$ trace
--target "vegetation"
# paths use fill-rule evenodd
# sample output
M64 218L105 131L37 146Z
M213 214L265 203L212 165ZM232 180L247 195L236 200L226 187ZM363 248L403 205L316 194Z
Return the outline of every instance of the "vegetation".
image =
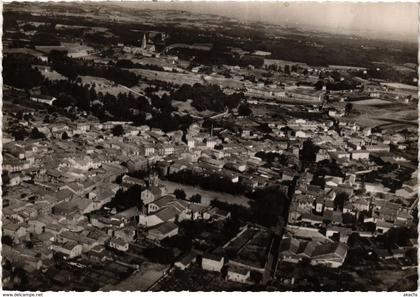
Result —
M288 199L285 193L283 193L277 186L256 191L252 196L254 198L250 203L250 209L242 206L230 204L216 200L211 201L211 205L230 212L233 220L244 222L248 221L269 227L276 226L279 217L286 217L288 210Z
M143 208L142 207L142 200L140 199L141 195L142 188L138 185L134 185L126 191L120 190L118 190L115 196L108 205L109 207L113 208L115 207L117 211L123 211L127 209L135 206L139 209Z
M226 107L231 109L237 107L238 105L244 97L244 93L235 93L231 95L227 95L221 90L219 86L215 85L202 85L197 83L192 86L185 84L171 94L171 99L179 101L185 101L188 99L193 99L191 105L200 111L206 110L210 110L218 112L223 111Z
M186 193L181 189L176 189L174 192L175 197L178 199L183 199L183 201L186 197Z
M201 176L196 174L192 171L188 169L185 169L178 172L170 174L167 177L169 180L183 184L186 184L194 186L199 186L205 189L215 191L228 193L233 194L242 194L246 192L247 188L239 183L234 183L230 180L221 176L218 174L210 174L206 176Z
M113 127L112 130L112 134L115 136L122 136L124 134L124 130L122 126L123 125L117 125Z
M33 56L22 54L6 55L3 60L3 75L4 83L11 86L18 88L25 89L30 89L34 87L39 86L43 83L44 79L41 73L36 69L32 67L36 60Z

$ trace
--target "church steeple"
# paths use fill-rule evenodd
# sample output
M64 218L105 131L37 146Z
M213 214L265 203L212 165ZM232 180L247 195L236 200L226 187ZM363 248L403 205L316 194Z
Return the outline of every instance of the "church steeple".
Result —
M141 47L144 49L146 49L147 45L147 38L145 33L143 36L142 43Z

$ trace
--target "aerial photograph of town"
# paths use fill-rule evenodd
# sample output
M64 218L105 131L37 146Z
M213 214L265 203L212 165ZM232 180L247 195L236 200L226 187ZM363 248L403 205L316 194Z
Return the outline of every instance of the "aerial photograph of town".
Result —
M418 3L367 3L195 2L10 2L3 4L2 67L2 290L19 291L242 291L319 292L328 291L416 291L418 278L418 80Z

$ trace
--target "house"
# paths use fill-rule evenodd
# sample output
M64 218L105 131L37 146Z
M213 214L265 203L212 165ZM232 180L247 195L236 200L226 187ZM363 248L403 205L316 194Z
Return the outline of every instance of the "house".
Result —
M158 149L158 151L159 155L163 156L167 156L173 154L175 149L173 145L168 143L161 145Z
M411 198L417 194L418 190L417 188L412 189L414 188L407 186L402 185L404 186L403 187L395 191L396 196L402 197L406 199L407 199Z
M129 222L137 221L138 216L140 212L137 206L133 206L110 217L111 221L116 223L120 226L121 226Z
M100 262L108 261L112 261L113 259L112 255L112 251L108 250L105 249L105 246L98 245L93 248L92 249L89 254L90 258L95 261Z
M390 150L390 146L387 144L377 144L375 145L370 145L366 146L366 151L373 152L389 152Z
M161 197L145 205L147 208L147 214L150 214L156 212L161 209L167 206L171 203L176 201L179 203L184 203L182 202L181 202L172 195L168 195Z
M27 229L24 225L20 224L9 223L2 226L3 230L3 236L8 236L13 239L14 242L16 243L20 242L23 238L27 236Z
M224 166L224 168L232 170L239 172L244 172L247 168L246 164L239 161L234 161L236 162L227 162Z
M120 251L128 251L129 247L129 243L122 238L120 237L114 237L110 239L109 245L110 247L116 249Z
M194 203L190 203L187 209L186 209L180 214L179 219L181 222L181 219L193 220L197 220L201 219L206 220L210 219L210 215L207 210L208 208L209 207L201 204Z
M315 162L319 162L321 161L330 159L330 154L328 153L329 152L323 149L321 149L317 152L316 157L316 158Z
M359 211L369 211L370 207L370 202L365 199L361 198L362 199L358 199L354 201L353 202L353 206Z
M315 205L315 210L317 213L321 213L323 212L324 204L324 198L320 197L319 196L316 200Z
M86 198L76 197L69 202L72 204L76 205L76 206L81 214L85 214L89 213L93 211L101 208L101 205L97 203L96 202Z
M400 210L397 215L396 218L396 223L398 222L405 223L405 224L412 221L413 217L412 216L408 210Z
M228 267L227 275L226 276L226 280L241 283L246 283L249 281L250 277L250 270L240 266L232 265Z
M7 245L2 245L2 259L8 259L15 267L19 267L23 268L26 272L33 272L37 270L41 269L43 262L38 256L35 250L15 247L11 247ZM3 271L4 273L4 268Z
M167 173L171 174L179 172L187 168L188 167L184 164L180 162L174 162L174 163L170 165L169 170L169 172Z
M302 216L301 221L304 223L306 223L313 226L321 226L321 225L323 222L323 217L321 216L316 215L309 213L310 214L304 213Z
M197 255L192 251L190 251L179 259L179 260L174 263L174 266L180 269L180 270L184 270L188 268L190 265L196 261L196 257Z
M69 231L62 231L62 232L56 235L56 241L59 242L63 243L70 242L76 242L79 244L81 244L83 252L87 252L91 250L93 247L99 244L97 240L88 237L79 233L77 233ZM47 228L49 227L48 225Z
M51 249L57 252L64 254L66 259L71 259L77 257L81 255L83 250L82 245L77 243L73 241L69 241L62 244L55 244L51 245Z
M353 232L354 231L349 228L336 226L331 226L327 228L326 232L326 236L329 238L333 237L334 236L338 236L339 241L342 242L347 243L349 237Z
M307 136L306 132L301 130L297 130L299 131L295 131L294 136L298 138L306 138Z
M377 183L365 183L365 188L366 192L377 193L385 193L390 191L390 189L381 184Z
M284 168L282 172L282 180L288 181L292 181L294 178L296 174L297 173L293 170L289 168Z
M55 215L67 216L71 216L76 214L79 213L79 209L77 205L73 203L65 201L62 202L56 205L52 208L52 213Z
M77 129L78 130L84 132L86 132L90 130L90 124L88 123L77 123L76 127Z
M353 151L351 155L352 159L355 160L368 160L370 155L370 152L365 150L360 150L358 151Z
M208 211L213 220L216 221L221 220L225 220L229 218L230 218L231 214L230 212L226 211L216 207L214 207Z
M137 178L126 175L125 174L122 178L122 182L126 184L127 185L127 189L131 186L138 185L142 187L146 187L146 184L144 180Z
M145 156L150 156L154 154L155 152L155 148L153 144L148 143L144 143L140 148L140 153Z
M337 158L335 159L350 159L351 154L349 152L343 151L337 151L332 154Z
M344 204L343 209L343 214L347 213L351 213L349 214L355 215L356 213L354 209L354 207L352 203L348 201L347 200Z
M186 136L187 144L188 148L191 149L195 147L195 138L188 135Z
M163 222L175 222L180 216L183 212L188 212L189 208L188 207L189 203L186 201L177 199L171 195L167 195L147 205L147 216L144 212L139 215L139 224L146 226L153 226Z
M126 226L125 228L119 229L114 232L114 236L118 238L121 238L128 242L132 242L135 240L136 236L136 228L132 226Z
M321 265L333 268L341 267L347 255L347 245L340 242L324 242L313 240L311 241L299 240L295 238L285 238L280 243L280 250L279 257L282 261L296 263L300 262L304 259L308 259L311 265Z
M389 231L393 226L393 224L382 220L378 220L376 223L376 232L380 234L383 234Z
M324 209L324 210L329 211L333 211L334 209L334 200L325 200Z
M375 248L374 251L378 258L383 259L384 259L388 260L393 258L393 256L391 252L387 249L385 249Z
M178 226L175 224L171 222L164 222L160 224L153 227L148 230L148 233L147 238L160 241L166 238L172 237L178 234Z
M149 188L142 191L141 194L141 199L144 205L147 205L160 198L164 193L160 187L155 187L153 186Z
M213 149L217 143L217 139L218 141L217 137L209 137L207 138L206 139L206 147L211 148Z
M164 222L175 222L180 212L176 210L177 209L171 207L167 207L162 209L157 212L150 215L140 214L139 217L139 224L146 227L149 227L158 225Z
M203 156L199 159L200 163L202 163L207 164L218 169L222 169L223 168L225 164L223 160L219 160L211 158L204 156Z
M52 106L55 100L56 101L57 99L55 97L43 95L38 95L36 96L30 96L30 100L36 102L46 104Z
M311 265L321 265L333 268L337 268L341 266L344 262L347 254L347 245L343 243L339 242L340 243L328 243L317 246L311 256Z
M46 224L40 221L36 220L29 220L28 223L28 231L31 233L36 234L40 234L45 232L45 230Z
M219 255L215 255L207 253L202 256L202 269L209 271L213 271L220 272L224 265L224 256Z
M11 174L9 178L9 186L13 187L14 186L18 185L22 182L22 178L20 174Z

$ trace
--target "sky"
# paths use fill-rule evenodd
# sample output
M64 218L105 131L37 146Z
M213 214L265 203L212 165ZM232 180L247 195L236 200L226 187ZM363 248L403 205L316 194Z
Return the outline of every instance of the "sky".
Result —
M260 2L227 2L211 1L176 2L132 2L123 4L140 8L173 9L193 12L214 14L232 17L244 21L248 20L265 22L274 24L310 27L315 27L323 31L350 34L356 34L367 37L372 37L384 39L396 39L416 41L418 30L418 3L382 2L378 3L332 2Z

